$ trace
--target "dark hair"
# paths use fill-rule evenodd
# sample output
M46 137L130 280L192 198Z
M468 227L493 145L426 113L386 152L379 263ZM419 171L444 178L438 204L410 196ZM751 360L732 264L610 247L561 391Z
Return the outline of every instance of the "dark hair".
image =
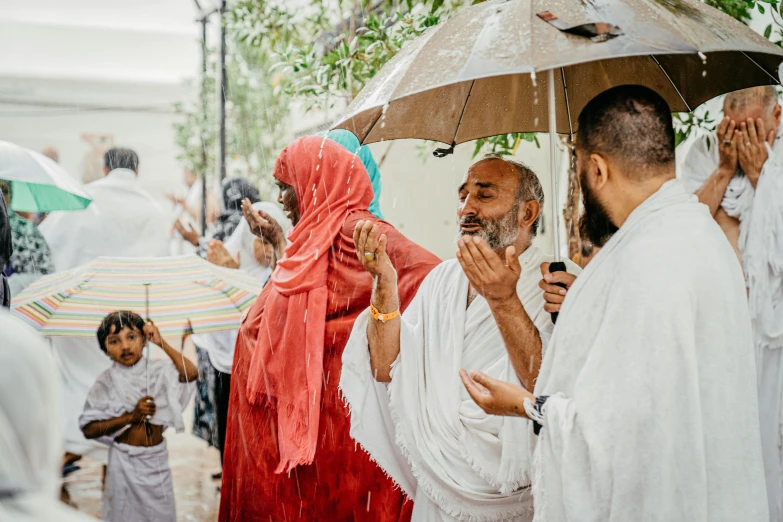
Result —
M539 224L543 215L544 197L543 189L537 174L527 166L522 163L507 158L499 154L493 153L488 153L481 160L497 160L502 161L510 165L514 169L518 176L518 187L517 202L520 203L533 200L538 201L542 209L538 217L531 227L533 237L537 234Z
M139 159L136 152L128 148L115 147L106 151L104 155L104 166L106 167L111 171L117 169L127 169L135 171L138 169Z
M102 321L97 331L97 336L101 351L108 352L105 344L106 340L109 335L118 333L126 326L133 330L139 331L143 337L145 323L144 319L136 313L129 311L116 311L107 315Z
M648 174L650 167L654 168L673 165L675 157L675 138L670 108L665 100L651 89L637 85L623 85L604 91L589 102L578 116L577 148L588 153L599 153L636 169L630 170L639 179Z
M5 199L7 206L11 207L10 206L12 197L11 186L9 181L0 180L0 189L1 197Z
M594 246L594 245L585 239L583 239L581 243L581 255L582 257L586 257L590 256L593 252L595 247Z

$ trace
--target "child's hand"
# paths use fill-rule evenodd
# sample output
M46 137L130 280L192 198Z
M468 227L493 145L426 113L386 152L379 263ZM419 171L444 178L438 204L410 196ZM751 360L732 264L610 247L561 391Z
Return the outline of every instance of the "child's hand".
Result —
M146 337L147 341L151 342L161 347L163 342L159 330L151 319L147 319L147 323L144 327L144 333Z
M132 413L132 423L140 423L149 417L154 416L156 412L156 405L152 396L145 396L139 400L135 409Z

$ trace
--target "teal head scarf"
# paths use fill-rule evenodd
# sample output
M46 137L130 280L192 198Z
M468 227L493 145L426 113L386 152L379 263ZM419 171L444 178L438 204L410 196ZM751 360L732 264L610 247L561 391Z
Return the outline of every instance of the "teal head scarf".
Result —
M338 129L336 130L328 131L327 138L339 144L345 148L351 153L355 153L362 162L369 176L374 194L374 197L368 209L377 219L384 219L379 202L381 191L381 177L379 169L368 146L360 146L358 138L348 130ZM326 132L320 132L318 136L324 136Z

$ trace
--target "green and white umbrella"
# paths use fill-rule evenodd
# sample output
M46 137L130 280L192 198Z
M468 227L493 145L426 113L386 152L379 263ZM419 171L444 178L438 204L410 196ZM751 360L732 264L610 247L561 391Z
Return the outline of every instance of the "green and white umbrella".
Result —
M0 179L10 182L12 193L11 210L23 212L48 212L58 210L79 210L87 207L91 200L74 178L56 162L41 154L9 142L0 141Z

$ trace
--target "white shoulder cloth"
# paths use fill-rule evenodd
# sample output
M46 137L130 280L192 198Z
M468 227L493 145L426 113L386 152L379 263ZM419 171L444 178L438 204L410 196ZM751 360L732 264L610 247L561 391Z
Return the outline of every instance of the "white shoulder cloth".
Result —
M535 390L537 396L550 396L543 408L543 427L536 443L534 485L536 520L549 522L582 521L623 522L633 521L768 522L768 514L761 451L752 333L740 265L727 240L707 210L674 179L638 207L571 287L543 362Z

